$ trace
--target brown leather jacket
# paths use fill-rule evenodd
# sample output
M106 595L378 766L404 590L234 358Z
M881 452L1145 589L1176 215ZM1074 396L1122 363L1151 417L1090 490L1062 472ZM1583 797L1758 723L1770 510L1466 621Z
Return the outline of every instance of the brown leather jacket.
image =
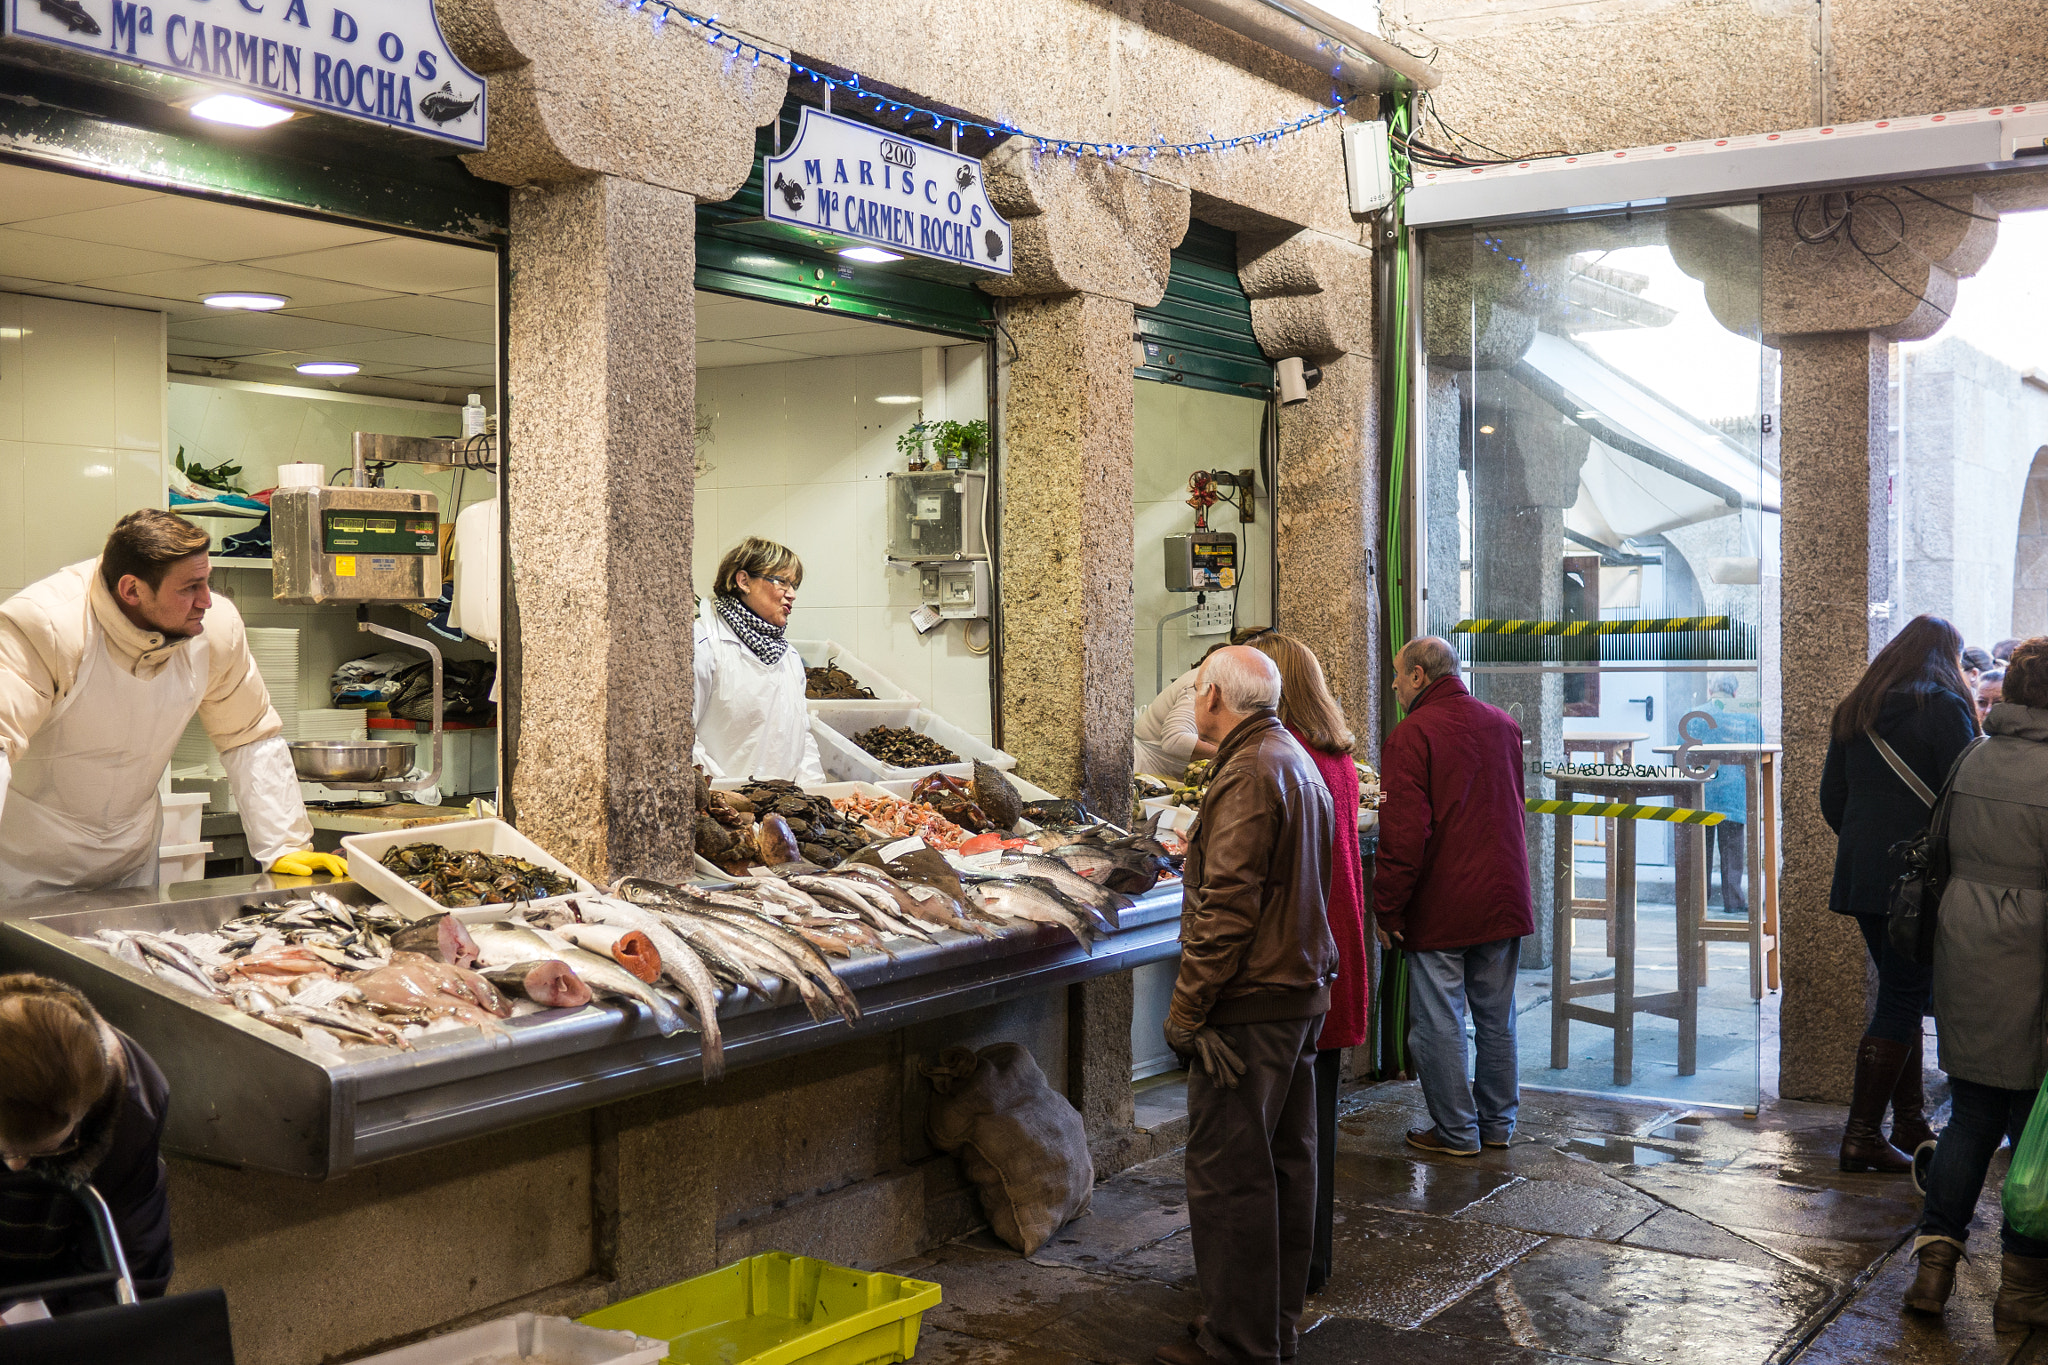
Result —
M1212 776L1185 858L1180 966L1169 1016L1181 1027L1310 1017L1326 1013L1338 959L1326 916L1334 822L1332 798L1313 761L1270 711L1259 711L1238 725L1223 741L1211 765Z

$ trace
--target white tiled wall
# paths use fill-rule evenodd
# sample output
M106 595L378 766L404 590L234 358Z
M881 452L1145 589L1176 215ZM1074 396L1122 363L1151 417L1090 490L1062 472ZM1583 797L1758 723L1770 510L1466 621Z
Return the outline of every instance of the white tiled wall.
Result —
M834 639L962 729L986 741L992 733L989 660L968 650L966 621L951 621L920 638L908 617L920 599L915 575L885 567L884 474L906 468L894 441L919 418L969 421L987 417L985 346L964 346L703 370L698 373L699 459L710 468L698 479L693 566L698 594L708 597L718 561L727 549L750 533L788 544L804 561L805 581L788 630L791 637ZM877 398L912 396L919 403L883 404Z
M347 394L308 396L306 392L221 381L175 379L168 387L169 452L183 447L187 461L211 466L231 458L243 464L242 486L255 492L275 485L277 465L295 462L318 462L332 472L350 464L353 433L359 430L401 435L456 435L461 431L460 408ZM234 601L249 625L300 629L300 707L308 709L330 707L329 677L341 662L388 649L385 642L356 630L352 606L290 606L271 601L269 572L226 567L231 561L216 560L215 589ZM440 495L443 521L452 521L455 477L401 465L386 472L387 486L428 489ZM492 496L496 480L486 473L475 472L463 476L462 505ZM484 647L435 640L450 658L483 657ZM247 528L248 522L209 521L203 524L231 535ZM386 625L403 619L379 612Z
M97 555L113 522L127 511L161 502L160 472L164 437L164 322L160 313L0 293L0 599L62 567Z
M1169 593L1164 586L1164 537L1194 530L1194 510L1186 505L1188 475L1198 470L1259 468L1260 429L1266 414L1263 400L1140 380L1135 385L1135 706L1149 703L1155 696L1156 627L1162 615L1193 605L1193 594ZM1241 576L1237 599L1238 626L1270 625L1273 508L1268 488L1259 487L1252 525L1239 525L1237 511L1220 503L1210 509L1210 530L1238 535ZM1226 636L1188 637L1186 617L1166 624L1164 679L1170 682Z

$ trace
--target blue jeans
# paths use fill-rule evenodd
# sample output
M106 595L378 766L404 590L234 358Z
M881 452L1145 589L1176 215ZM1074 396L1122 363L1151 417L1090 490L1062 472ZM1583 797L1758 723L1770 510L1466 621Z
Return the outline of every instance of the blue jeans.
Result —
M1506 1144L1512 1134L1518 1109L1518 1074L1514 999L1521 939L1508 938L1460 949L1409 952L1410 1048L1429 1112L1442 1137L1461 1149L1476 1149L1482 1140ZM1475 1026L1476 1080L1468 1069L1464 1021L1468 1005Z
M1926 1176L1927 1190L1919 1235L1945 1237L1964 1244L1990 1162L2006 1136L2017 1147L2035 1101L2037 1091L2002 1089L1951 1076L1953 1110L1951 1119L1939 1136L1931 1168ZM2005 1224L2000 1231L2004 1251L2023 1257L2048 1258L2048 1243L2029 1238Z
M1867 1030L1869 1036L1909 1045L1922 1037L1922 1017L1931 1012L1932 966L1919 964L1891 947L1886 916L1857 914L1856 921L1878 973L1878 988Z

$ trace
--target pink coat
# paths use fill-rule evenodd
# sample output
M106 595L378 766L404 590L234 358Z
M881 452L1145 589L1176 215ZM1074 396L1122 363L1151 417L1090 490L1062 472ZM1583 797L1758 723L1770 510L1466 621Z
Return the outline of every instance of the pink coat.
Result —
M1338 953L1338 976L1332 987L1331 1003L1318 1044L1319 1051L1364 1044L1368 1035L1369 973L1366 943L1365 906L1357 822L1360 797L1358 773L1351 755L1326 753L1311 746L1290 726L1289 731L1313 760L1331 794L1336 815L1326 916Z

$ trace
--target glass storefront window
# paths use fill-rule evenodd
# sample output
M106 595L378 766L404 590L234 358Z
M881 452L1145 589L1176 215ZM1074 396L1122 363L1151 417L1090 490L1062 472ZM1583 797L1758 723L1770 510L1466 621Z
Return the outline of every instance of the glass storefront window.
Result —
M1757 1101L1760 1007L1770 976L1762 870L1772 723L1765 713L1759 643L1771 634L1779 498L1774 452L1775 355L1761 344L1757 212L1745 206L1430 232L1424 238L1422 445L1416 507L1428 629L1457 647L1471 691L1516 716L1525 734L1525 791L1532 804L1564 800L1720 814L1714 824L1531 809L1526 818L1538 931L1524 949L1518 1007L1522 1083L1749 1107Z

